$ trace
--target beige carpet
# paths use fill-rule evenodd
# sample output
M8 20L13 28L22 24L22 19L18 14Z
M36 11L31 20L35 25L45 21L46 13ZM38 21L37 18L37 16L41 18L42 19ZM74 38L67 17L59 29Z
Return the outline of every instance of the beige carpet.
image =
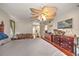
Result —
M25 40L15 40L8 43L2 46L0 46L0 56L64 56L66 55L55 47L50 44L42 39L27 39Z

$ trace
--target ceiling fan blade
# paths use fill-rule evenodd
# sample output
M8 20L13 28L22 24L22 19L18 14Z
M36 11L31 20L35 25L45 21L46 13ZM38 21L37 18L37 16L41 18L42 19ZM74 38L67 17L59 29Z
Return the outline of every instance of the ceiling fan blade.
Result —
M36 20L38 17L31 17L31 18Z
M30 9L32 12L33 13L38 13L42 11L34 8L30 8Z
M31 17L33 17L37 18L38 16L39 15L34 15Z
M39 17L40 13L32 13L32 15L38 15Z

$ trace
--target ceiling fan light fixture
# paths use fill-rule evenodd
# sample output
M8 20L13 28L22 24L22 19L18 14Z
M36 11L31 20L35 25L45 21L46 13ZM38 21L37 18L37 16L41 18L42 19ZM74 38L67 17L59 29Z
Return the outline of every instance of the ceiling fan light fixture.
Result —
M38 20L42 21L46 21L46 18L43 14L39 16L38 19Z
M37 9L32 8L31 10L32 12L32 16L35 16L33 15L38 16L34 18L39 19L41 20L41 19L45 21L48 20L53 20L55 18L56 14L56 12L57 8L55 7L47 6L45 6L41 8L36 10Z

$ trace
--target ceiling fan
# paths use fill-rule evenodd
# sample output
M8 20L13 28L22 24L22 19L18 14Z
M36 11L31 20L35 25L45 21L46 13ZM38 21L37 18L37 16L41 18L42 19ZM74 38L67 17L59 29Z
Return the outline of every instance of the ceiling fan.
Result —
M34 8L30 8L30 9L32 13L31 12L32 15L33 20L34 19L43 20L53 20L55 18L57 9L56 7L46 6L43 7L38 9Z

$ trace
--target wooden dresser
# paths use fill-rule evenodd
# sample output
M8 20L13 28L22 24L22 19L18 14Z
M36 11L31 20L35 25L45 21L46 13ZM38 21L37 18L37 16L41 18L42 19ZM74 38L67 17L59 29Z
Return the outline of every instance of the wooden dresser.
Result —
M58 35L54 35L54 38L52 42L56 43L56 44L65 49L73 53L74 53L74 37L66 36Z
M70 56L73 55L74 55L74 37L67 36L61 35L55 35L46 33L44 37L44 39L59 49L66 54Z

